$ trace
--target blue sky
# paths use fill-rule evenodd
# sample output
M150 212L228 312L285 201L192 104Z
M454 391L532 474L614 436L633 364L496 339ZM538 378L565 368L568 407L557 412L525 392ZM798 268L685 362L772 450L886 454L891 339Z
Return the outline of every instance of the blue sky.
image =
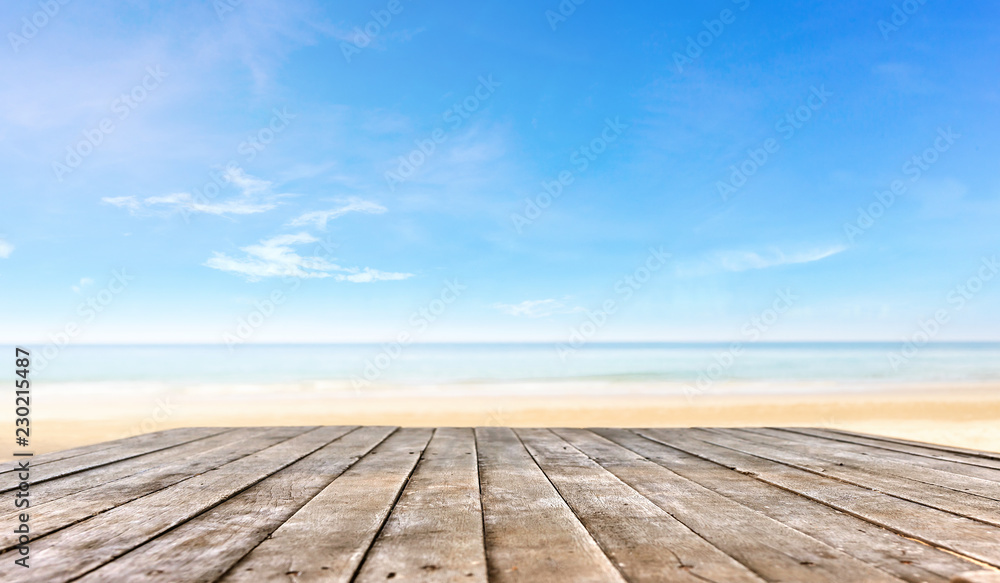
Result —
M383 341L406 331L422 341L562 341L589 318L601 320L590 340L729 340L789 292L795 300L761 336L767 340L896 340L910 337L935 313L946 312L935 340L1000 340L1000 280L990 266L1000 250L1000 70L1000 6L990 2L868 2L759 4L754 0L626 5L604 2L423 3L415 0L348 2L53 2L4 4L0 25L7 42L0 52L0 170L0 342L44 342L72 327L72 342L221 342L253 318L246 342ZM615 313L598 314L612 300Z

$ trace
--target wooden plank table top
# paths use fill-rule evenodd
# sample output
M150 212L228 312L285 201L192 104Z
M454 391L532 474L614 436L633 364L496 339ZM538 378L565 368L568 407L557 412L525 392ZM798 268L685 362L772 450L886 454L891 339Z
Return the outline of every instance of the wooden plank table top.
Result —
M13 502L20 487L17 463L0 464L0 495L12 502L0 511L0 582L97 582L334 581L551 582L1000 583L1000 454L832 430L804 428L678 429L417 428L332 426L177 429L30 458L30 509L16 509ZM31 531L26 568L14 562L25 556L14 531L26 511Z

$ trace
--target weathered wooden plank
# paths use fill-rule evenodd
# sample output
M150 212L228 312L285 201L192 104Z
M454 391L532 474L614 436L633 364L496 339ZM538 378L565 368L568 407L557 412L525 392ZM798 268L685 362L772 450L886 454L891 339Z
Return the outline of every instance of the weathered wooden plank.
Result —
M341 434L344 429L336 427L322 427L304 433L263 450L102 513L89 519L34 541L31 548L32 566L27 574L10 560L9 553L0 556L0 577L26 582L47 582L64 581L79 577L197 515L325 445Z
M191 428L172 430L141 436L122 441L122 443L106 447L79 448L80 452L73 455L63 457L47 458L36 456L29 458L31 470L31 483L35 484L112 463L164 450L226 432L227 428ZM8 480L4 474L0 472L0 493L7 492L18 487Z
M625 581L622 576L563 500L513 432L509 428L490 427L475 429L479 458L487 563L490 581L503 583L508 581L587 582Z
M121 460L98 465L82 471L78 471L32 484L31 492L35 500L35 506L42 503L50 504L64 497L131 476L142 473L145 477L149 471L168 464L181 468L180 473L185 476L189 475L188 466L192 458L219 447L227 447L243 438L261 433L263 430L254 428L225 431L215 435L144 454L130 457Z
M950 583L1000 583L1000 572L983 570L966 572L955 576Z
M769 581L794 581L804 583L859 581L871 583L892 581L898 583L901 579L856 559L836 549L685 478L612 441L586 430L561 430L560 434L571 443L636 490L672 515L715 546ZM726 474L720 470L720 478Z
M676 430L664 429L641 430L645 437L662 441L666 444L791 491L917 540L996 566L1000 566L1000 547L996 543L997 531L996 527L842 481L827 478L795 466L745 452L740 449L745 442L729 436L695 429Z
M207 583L216 580L338 476L386 438L394 429L389 427L363 427L345 435L202 514L133 550L78 580L83 583L130 581L135 582L166 582Z
M191 477L266 448L305 432L306 428L244 428L178 447L178 456L168 449L168 461L159 460L159 465L137 472L127 466L124 477L118 475L115 463L41 484L31 490L35 501L31 507L31 526L33 534L38 537L87 519L100 513L175 484ZM0 516L0 522L16 520L17 511L9 511ZM6 551L14 546L14 537L4 537L1 549ZM131 465L134 460L127 460L124 464ZM78 490L62 495L63 491Z
M98 451L115 447L111 442L102 442L69 449L50 452L42 454L36 454L30 457L33 463L40 466L44 464L62 460ZM16 470L20 458L9 461L0 462L0 476ZM144 437L148 434L138 436L134 436L128 439L136 439L140 437ZM172 430L165 430L158 433L164 433Z
M847 467L854 465L865 470L882 472L924 483L931 484L1000 501L1000 472L985 468L945 462L882 450L874 450L870 447L835 441L807 434L788 432L767 428L747 428L739 431L774 438L788 444L789 448L835 462L843 462Z
M861 560L912 583L948 582L954 573L974 568L974 564L939 550L804 497L661 443L644 438L625 429L602 429L595 432L689 479Z
M826 459L806 445L801 444L793 450L787 441L757 433L738 430L710 429L712 433L725 434L744 441L743 450L758 456L763 452L771 459L791 464L825 476L829 476L898 497L917 502L1000 527L1000 505L994 500L898 475L899 470L890 463L874 459L867 463L853 462L839 456L843 461ZM941 476L936 474L934 479L943 480ZM969 477L968 482L972 484L974 479ZM924 469L929 473L934 470Z
M121 440L126 450L97 446L44 462L48 478L33 484L32 531L32 570L14 569L11 552L0 554L0 580L51 581L216 581L400 580L691 581L898 581L938 583L976 566L930 545L1000 567L999 528L928 504L935 495L947 503L1000 513L982 502L997 505L994 461L939 449L812 429L682 430L479 430L480 452L468 429L439 429L427 446L430 430L403 430L371 450L392 428L291 428L242 428L182 441L163 449L163 434L179 440L183 433L164 432L159 441ZM406 433L420 446L406 451L385 445ZM483 472L479 505L477 468Z
M293 515L268 538L230 569L220 580L226 582L241 581L256 582L279 581L350 581L417 463L431 436L432 429L406 428L397 431L335 480Z
M102 450L122 448L126 449L135 447L141 444L147 444L157 448L162 441L168 441L173 434L196 434L200 431L210 432L221 432L228 428L212 427L190 427L163 430L79 447L31 456L32 464L36 466L41 466L55 461L59 461L86 454L90 454ZM17 468L17 460L0 463L0 475Z
M423 455L363 563L355 580L359 583L385 582L390 579L405 581L445 581L474 583L487 581L476 447L472 428L439 428L435 432Z
M945 451L929 449L908 444L877 440L861 434L851 434L816 428L783 427L778 429L784 431L822 437L839 442L856 444L876 449L881 452L886 451L905 454L916 463L922 463L922 460L929 459L935 462L946 462L952 467L966 467L985 468L1000 472L1000 461L996 461L985 458L978 458Z
M546 429L517 429L517 433L529 452L576 515L604 551L618 567L627 580L633 582L716 582L723 583L750 582L763 583L763 579L732 558L713 546L665 511L634 490L554 433Z
M1000 453L969 449L956 446L948 446L924 442L914 441L879 435L849 432L837 429L830 428L829 431L852 436L863 436L873 439L890 443L918 447L929 450L933 450L953 454L959 454L964 456L1000 461Z

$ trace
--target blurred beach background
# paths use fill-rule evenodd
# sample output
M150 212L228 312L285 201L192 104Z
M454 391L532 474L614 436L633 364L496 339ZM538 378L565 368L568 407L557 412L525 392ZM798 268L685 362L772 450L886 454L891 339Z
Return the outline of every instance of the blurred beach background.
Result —
M1000 451L1000 345L996 343L948 343L924 345L902 361L899 343L593 343L576 348L550 343L244 345L232 349L218 345L119 346L71 345L33 372L35 445L41 452L182 426L353 424L425 425L692 426L789 425L831 427Z
M0 90L0 317L0 380L15 379L14 345L31 349L31 444L37 453L180 426L378 424L440 426L691 426L790 425L832 427L1000 451L1000 145L999 2L906 3L854 1L769 4L739 0L698 3L502 2L446 3L298 0L5 3L0 18L11 49L0 51L0 68L11 81ZM9 383L0 416L11 453L17 404Z

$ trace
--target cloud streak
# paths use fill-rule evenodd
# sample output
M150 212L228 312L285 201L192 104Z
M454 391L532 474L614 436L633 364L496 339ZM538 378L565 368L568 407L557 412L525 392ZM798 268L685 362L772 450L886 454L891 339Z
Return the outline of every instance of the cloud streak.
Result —
M678 266L677 273L679 277L694 277L723 272L742 272L777 267L785 265L803 264L818 261L843 252L848 247L841 245L812 249L793 252L785 252L779 249L771 249L763 252L738 250L732 251L721 251L713 254L701 261Z
M492 307L501 311L506 314L513 316L536 318L546 317L557 314L567 314L580 312L586 310L578 306L570 306L559 300L553 299L544 299L540 300L526 300L516 304L496 303Z
M299 216L288 223L291 226L305 226L310 225L325 231L328 221L332 220L351 212L358 212L372 214L380 214L386 212L387 208L377 203L364 200L357 197L351 197L342 201L342 206L327 210L312 211Z
M219 216L258 214L278 207L279 199L290 195L272 193L272 182L246 174L241 168L229 168L223 174L224 181L240 190L240 196L215 202L205 195L195 196L187 192L174 193L140 199L134 196L102 197L101 202L128 210L132 215L140 216L161 214L188 213L201 213Z
M755 269L762 269L784 265L808 263L821 260L846 250L845 246L839 245L833 247L804 251L788 254L776 249L769 252L760 253L740 251L719 253L717 257L720 266L727 271L740 272Z
M14 246L3 239L0 239L0 258L8 258L14 250Z
M240 248L246 255L241 258L233 258L224 253L216 252L202 265L241 276L250 281L257 281L270 277L324 278L357 283L369 283L377 281L404 280L414 275L409 273L385 272L370 268L345 267L335 264L320 256L303 256L295 251L294 246L318 242L318 238L304 232L296 234L287 234L263 240L256 244Z

